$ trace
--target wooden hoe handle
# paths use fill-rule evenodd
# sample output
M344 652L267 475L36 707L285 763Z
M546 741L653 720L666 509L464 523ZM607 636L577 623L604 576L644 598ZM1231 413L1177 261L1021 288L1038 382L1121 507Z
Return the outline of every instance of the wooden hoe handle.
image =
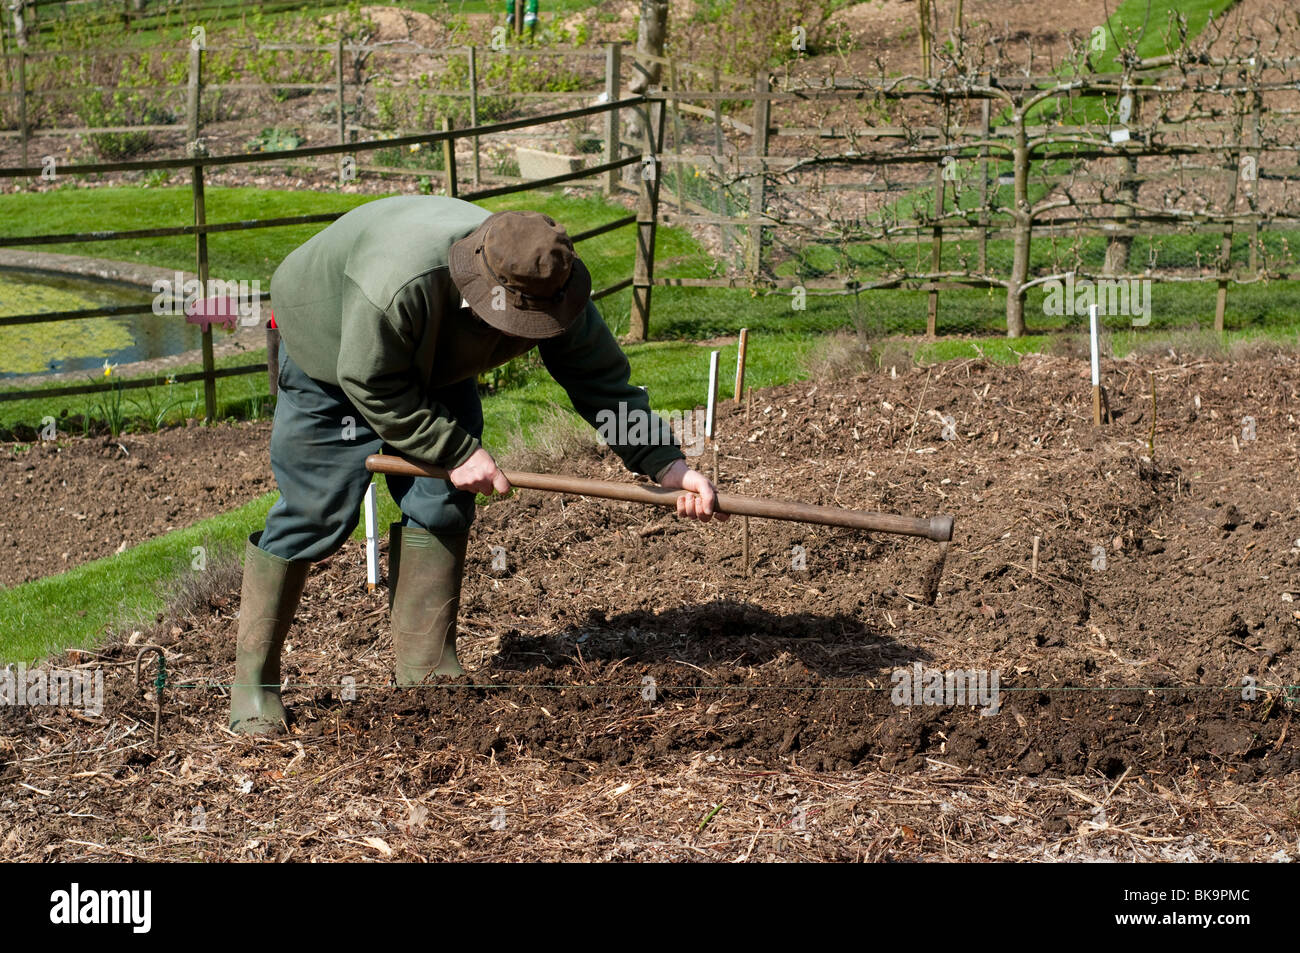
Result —
M945 515L922 518L720 493L717 496L718 510L729 514L842 527L923 538L939 542L950 542L953 532L953 518ZM520 488L579 495L676 508L678 498L691 491L514 470L501 470L511 485ZM409 460L399 456L376 454L366 457L366 469L372 472L403 476L448 479L447 469Z

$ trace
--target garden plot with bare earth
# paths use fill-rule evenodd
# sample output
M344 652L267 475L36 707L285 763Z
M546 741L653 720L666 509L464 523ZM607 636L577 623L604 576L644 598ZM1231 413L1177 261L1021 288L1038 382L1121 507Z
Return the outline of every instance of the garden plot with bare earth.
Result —
M132 683L133 644L55 660L106 667L103 714L17 707L0 711L0 841L5 857L30 859L1082 859L1300 859L1300 764L1294 720L1300 633L1300 361L1287 353L1228 363L1147 357L1106 366L1114 424L1093 428L1087 364L1062 357L1028 357L1015 369L973 360L755 392L749 411L728 404L719 420L721 483L737 492L956 519L957 532L940 576L933 542L752 520L750 575L743 565L740 521L701 527L641 507L528 493L483 507L474 533L461 613L465 680L400 691L388 687L392 661L384 589L366 593L363 551L355 542L313 570L284 661L293 728L284 740L254 741L224 731L236 629L237 575L227 571L141 636L166 647L168 683L156 747L151 676ZM892 672L919 664L924 669L992 669L1000 675L1001 707L891 704ZM593 451L556 468L621 479L616 459ZM1157 419L1151 448L1152 381Z
M120 552L143 541L234 508L275 488L268 457L270 421L244 424L170 428L154 433L127 433L116 438L61 436L56 440L0 445L0 498L5 504L0 516L0 586L10 586L60 572L80 564Z

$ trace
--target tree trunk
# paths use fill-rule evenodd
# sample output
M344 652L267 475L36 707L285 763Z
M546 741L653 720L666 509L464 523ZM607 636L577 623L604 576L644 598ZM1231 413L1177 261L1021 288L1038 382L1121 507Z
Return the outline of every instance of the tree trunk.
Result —
M921 71L923 78L930 79L932 74L931 59L931 49L932 41L931 20L932 0L918 0L918 28L919 50L921 61Z
M1028 277L1031 245L1032 212L1028 197L1029 156L1023 111L1017 106L1013 121L1015 125L1015 133L1013 159L1015 167L1014 202L1011 212L1015 227L1013 259L1007 291L1007 336L1013 338L1022 337L1026 332L1024 313L1025 293L1023 286Z
M25 48L28 46L27 31L23 0L18 0L13 9L13 26L15 41L18 48Z
M659 57L664 56L668 25L668 0L640 0L637 48L637 53L646 53ZM659 83L662 70L662 63L636 58L633 64L632 77L628 87L630 95L640 95ZM641 142L646 135L645 110L631 110L628 122L628 139L633 142ZM628 166L624 173L626 181L635 182L640 173L638 166Z
M1136 179L1138 171L1138 160L1136 156L1123 156L1118 161L1122 178L1116 192L1115 216L1120 227L1128 228L1126 219L1133 213L1138 196L1138 183ZM1113 236L1108 242L1102 272L1108 275L1121 275L1128 271L1133 238L1131 234ZM1130 91L1131 103L1129 125L1136 125L1139 99L1135 93Z
M637 52L664 57L668 24L668 0L641 0L638 27ZM633 94L641 94L659 82L663 64L638 60L629 88Z
M1116 216L1121 227L1128 227L1125 223L1132 211L1137 198L1136 181L1132 178L1137 175L1138 162L1136 157L1123 157L1119 160L1124 177L1117 191ZM1133 236L1130 234L1114 235L1108 242L1103 267L1103 273L1109 275L1122 275L1128 271Z

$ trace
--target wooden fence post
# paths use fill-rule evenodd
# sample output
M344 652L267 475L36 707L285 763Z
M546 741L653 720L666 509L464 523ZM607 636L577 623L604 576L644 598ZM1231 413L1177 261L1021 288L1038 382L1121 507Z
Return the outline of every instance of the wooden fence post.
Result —
M648 337L657 223L658 200L662 173L659 157L663 138L665 108L662 99L645 102L642 125L644 146L637 210L637 240L632 292L632 304L628 338L633 341L645 341ZM647 156L650 160L649 166L644 163Z
M187 100L189 153L197 162L192 167L193 212L195 227L206 226L204 183L204 170L201 160L206 151L199 140L200 125L202 49L192 44L190 54ZM205 400L205 416L208 421L215 421L217 412L212 324L207 324L202 331L202 353ZM209 266L206 232L196 231L196 255L198 275L202 291L201 296L206 300L209 283Z
M676 61L672 60L669 64L669 79L670 87L673 92L672 104L673 114L673 151L675 160L677 204L679 214L687 214L684 190L682 151L683 128L681 123L680 102L676 94L679 87L679 76Z
M748 332L748 328L742 328L739 333L737 363L733 395L734 403L740 404L744 393L744 384L746 364Z
M478 83L476 46L470 45L468 49L469 118L471 128L479 125L478 113ZM480 186L481 161L480 136L475 135L472 139L472 182L475 189Z
M201 73L202 51L198 46L191 44L190 51L189 70L187 92L187 137L189 142L195 142L199 139L201 124L200 116L201 88Z
M757 223L750 226L749 270L756 281L762 274L763 260L764 228L761 222L765 205L766 164L764 160L768 150L771 109L771 102L767 95L770 90L770 81L766 71L759 71L756 77L755 88L753 134L753 153L756 169L750 185L750 217Z
M451 197L456 197L458 193L458 180L455 147L455 140L450 137L442 141L446 194ZM455 127L451 115L444 115L442 123L443 132L449 132Z
M336 48L336 79L338 140L340 145L346 144L345 93L344 56L344 36L340 33ZM340 187L346 184L346 172L345 155L339 154L338 161L339 183Z
M29 135L27 117L26 73L25 65L26 55L25 49L20 48L17 52L17 72L18 116L19 132L21 147L21 161L23 166L27 166L29 159Z
M725 140L723 130L721 107L721 100L715 97L713 104L713 114L715 149L715 173L719 182L716 191L717 213L720 218L728 217L728 206L725 186L721 185L722 173L722 159L724 152ZM731 225L723 224L719 226L724 255L729 256L733 246ZM712 72L712 92L716 94L721 91L720 69L713 67Z
M605 95L607 103L617 102L621 94L621 45L617 43L607 43L606 49ZM621 126L619 110L610 110L606 115L604 162L608 163L616 161L622 157L621 142ZM620 170L611 170L606 174L605 193L612 196L618 191L619 185Z

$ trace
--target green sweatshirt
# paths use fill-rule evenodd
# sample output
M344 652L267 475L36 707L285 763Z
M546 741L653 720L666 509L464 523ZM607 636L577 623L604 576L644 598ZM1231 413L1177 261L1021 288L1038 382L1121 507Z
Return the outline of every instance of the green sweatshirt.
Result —
M404 196L374 200L347 213L289 254L272 276L271 294L276 323L289 356L311 378L339 386L377 433L393 449L414 460L453 469L480 447L479 441L457 424L447 409L429 397L430 390L478 375L536 347L546 368L567 393L575 409L595 428L612 413L650 414L646 392L629 384L630 365L592 302L564 334L541 342L504 335L460 307L462 298L450 276L447 264L452 244L474 231L491 213L468 202L446 197ZM632 444L609 443L629 469L656 479L683 454L675 440ZM657 435L667 429L657 421L649 429Z

